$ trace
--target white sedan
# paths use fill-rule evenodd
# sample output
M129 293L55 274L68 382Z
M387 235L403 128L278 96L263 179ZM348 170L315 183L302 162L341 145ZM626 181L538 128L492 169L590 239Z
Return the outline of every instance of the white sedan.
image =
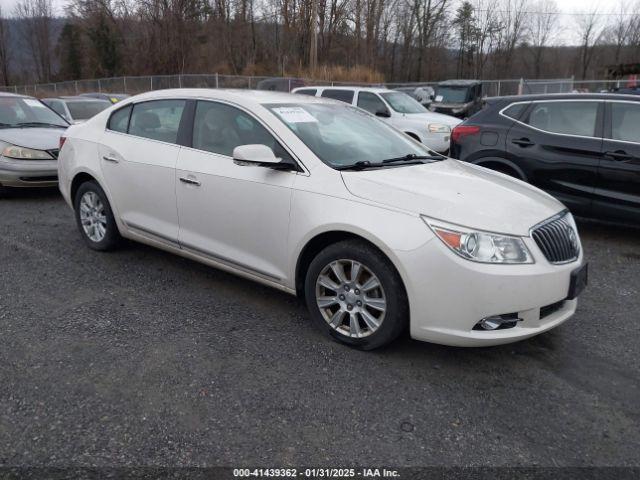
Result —
M271 92L219 90L165 90L132 97L68 130L59 155L59 183L62 194L75 213L80 232L89 248L105 251L116 247L122 237L140 241L306 298L313 321L332 338L358 348L371 349L389 343L408 327L414 339L459 346L495 345L527 338L556 327L575 313L578 295L586 283L586 267L574 220L561 203L537 189L510 177L439 155L369 114L350 105L314 97Z

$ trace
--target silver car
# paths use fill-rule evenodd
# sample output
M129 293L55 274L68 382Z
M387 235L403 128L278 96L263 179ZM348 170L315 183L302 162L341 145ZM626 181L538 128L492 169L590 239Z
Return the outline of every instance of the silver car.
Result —
M0 93L0 194L7 187L37 187L57 185L57 159L61 135L70 124L36 98L8 93Z
M111 102L107 100L90 98L79 96L63 96L52 98L45 98L41 101L72 124L82 123L100 112L112 106Z

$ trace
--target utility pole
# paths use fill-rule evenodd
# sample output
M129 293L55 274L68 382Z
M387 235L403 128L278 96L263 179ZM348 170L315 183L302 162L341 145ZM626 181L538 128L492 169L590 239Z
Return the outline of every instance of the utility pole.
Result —
M310 29L311 37L310 45L309 64L312 75L313 73L314 75L317 68L317 29L318 7L318 0L312 0L311 11L311 20Z

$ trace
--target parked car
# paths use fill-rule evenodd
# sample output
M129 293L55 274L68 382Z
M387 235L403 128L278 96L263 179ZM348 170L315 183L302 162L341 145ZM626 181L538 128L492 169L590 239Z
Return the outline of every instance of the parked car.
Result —
M456 158L499 171L530 183L546 191L564 203L577 215L608 220L640 223L640 97L629 95L601 94L553 94L488 99L486 108L453 130L450 154Z
M57 184L57 160L60 135L70 124L36 98L8 93L0 93L0 194L5 193L7 187L32 187L53 186Z
M537 189L495 172L440 156L370 114L352 106L309 96L260 91L184 90L153 91L124 101L120 108L104 112L68 130L59 156L60 191L73 210L82 237L90 249L103 250L115 249L121 237L141 241L305 298L314 322L330 337L358 348L371 349L392 341L408 326L413 338L451 345L471 346L507 343L536 335L561 324L575 312L578 294L586 283L586 269L574 220L561 203Z
M482 82L474 80L448 80L437 84L435 88L435 93L434 100L430 106L430 110L464 119L472 115L482 108L483 99L482 92Z
M90 118L101 111L113 106L111 102L107 100L88 98L90 97L72 96L60 96L62 97L46 98L42 99L43 102L70 123L80 123Z
M405 93L410 96L416 100L426 108L430 106L433 100L435 95L434 90L431 86L413 86L409 87L397 87L392 90L399 91Z
M264 79L258 82L256 86L256 90L280 91L284 92L288 92L296 88L301 87L305 85L304 79L299 78L279 77L270 78Z
M453 117L430 112L414 99L404 93L383 88L357 87L326 87L318 86L294 89L291 93L310 95L337 100L357 106L383 119L396 128L440 153L447 153L449 146L451 129L461 121Z
M120 101L130 97L130 94L118 93L91 92L89 93L83 93L79 96L101 99L109 101L113 104L117 103Z

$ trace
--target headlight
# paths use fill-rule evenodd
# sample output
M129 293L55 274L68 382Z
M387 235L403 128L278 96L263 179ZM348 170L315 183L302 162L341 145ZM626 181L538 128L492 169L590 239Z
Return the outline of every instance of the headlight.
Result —
M17 159L33 160L37 160L54 159L51 155L45 151L32 149L13 145L9 145L2 150L2 155L6 157Z
M439 221L422 217L427 224L441 241L456 254L468 260L482 263L505 264L520 264L535 263L532 256L521 238L517 237L469 229L458 226L451 226Z
M433 123L435 124L428 124L428 131L431 133L448 133L452 130L451 129L448 125Z

